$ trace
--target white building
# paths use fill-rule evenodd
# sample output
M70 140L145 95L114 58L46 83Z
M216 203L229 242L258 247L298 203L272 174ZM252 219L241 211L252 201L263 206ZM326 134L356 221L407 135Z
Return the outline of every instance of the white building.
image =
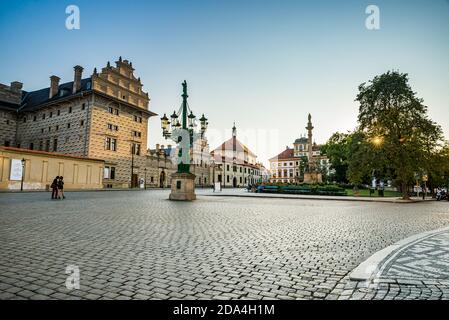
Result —
M270 165L270 182L275 183L294 183L301 182L301 175L303 174L304 166L310 161L310 157L312 156L314 163L318 170L323 171L329 175L330 165L328 158L324 155L321 154L321 146L316 144L315 142L309 144L309 138L312 142L312 131L313 127L311 121L311 117L309 114L309 124L307 128L309 129L309 137L303 135L295 140L293 144L293 148L286 147L286 149L273 158L269 159ZM311 147L311 152L308 151Z
M220 182L223 187L242 187L261 182L262 181L261 164L257 162L257 156L246 146L237 139L237 133L235 123L232 132L232 137L228 140L224 142L218 147L211 152L212 159L211 172L212 183Z

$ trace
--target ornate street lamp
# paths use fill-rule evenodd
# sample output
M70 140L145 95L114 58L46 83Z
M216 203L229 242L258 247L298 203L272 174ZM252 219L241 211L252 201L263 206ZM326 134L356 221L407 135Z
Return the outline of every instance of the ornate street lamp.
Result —
M194 192L195 182L195 175L190 172L190 166L191 158L190 154L194 141L203 137L208 125L207 120L203 115L200 121L200 130L198 134L195 130L197 126L196 117L189 107L187 101L188 96L187 91L187 84L185 80L182 84L183 89L182 99L183 98L182 104L178 112L174 111L170 118L170 122L165 113L161 120L161 126L163 133L165 139L171 138L178 145L178 156L177 161L178 165L177 172L172 175L172 190L170 196L170 200L192 200L197 199Z

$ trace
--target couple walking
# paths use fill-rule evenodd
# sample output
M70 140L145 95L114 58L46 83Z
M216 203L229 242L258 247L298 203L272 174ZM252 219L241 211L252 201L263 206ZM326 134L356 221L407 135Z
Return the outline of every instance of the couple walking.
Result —
M60 198L65 199L63 188L64 184L63 177L61 176L57 176L53 181L51 186L52 190L52 198L50 199L62 199Z

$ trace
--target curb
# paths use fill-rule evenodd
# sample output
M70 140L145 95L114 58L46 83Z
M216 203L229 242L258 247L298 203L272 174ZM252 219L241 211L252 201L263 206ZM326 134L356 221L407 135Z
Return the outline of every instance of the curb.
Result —
M384 198L384 200L369 198L371 199L357 198L346 198L343 196L340 198L329 198L321 196L317 196L315 197L311 196L307 197L297 196L268 196L260 195L262 196L231 194L206 194L200 196L223 197L230 197L253 198L278 199L289 199L312 200L317 200L340 201L370 202L385 203L400 203L405 204L416 203L420 203L434 200L433 199L425 200L405 200L394 198L396 199L389 200L388 198Z
M349 276L349 280L360 281L366 281L371 280L381 274L387 265L399 254L412 245L434 235L449 231L449 227L445 227L439 229L428 231L411 236L401 240L375 253L363 262L352 271Z

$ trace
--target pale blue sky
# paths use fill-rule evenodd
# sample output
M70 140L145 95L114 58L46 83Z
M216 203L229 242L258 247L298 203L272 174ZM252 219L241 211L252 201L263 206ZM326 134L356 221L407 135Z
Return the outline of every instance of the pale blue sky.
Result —
M357 105L354 101L358 85L376 75L392 69L409 73L412 86L429 107L430 116L444 127L445 135L449 138L449 0L333 1L277 1L273 0L181 1L0 1L0 83L8 83L15 80L23 82L25 90L33 90L48 86L50 74L61 76L61 81L72 81L74 65L79 64L85 67L85 75L120 56L131 61L152 99L150 109L159 114L170 113L180 105L181 82L186 79L189 85L189 104L198 115L204 112L209 119L212 148L228 135L235 119L242 140L264 161L281 151L305 131L308 112L312 113L317 143L324 143L333 132L350 130L356 127ZM81 13L81 29L69 31L65 27L65 7L71 4L79 5ZM365 28L365 7L375 3L380 9L380 30L370 31ZM149 144L168 143L161 138L159 117L150 119Z

